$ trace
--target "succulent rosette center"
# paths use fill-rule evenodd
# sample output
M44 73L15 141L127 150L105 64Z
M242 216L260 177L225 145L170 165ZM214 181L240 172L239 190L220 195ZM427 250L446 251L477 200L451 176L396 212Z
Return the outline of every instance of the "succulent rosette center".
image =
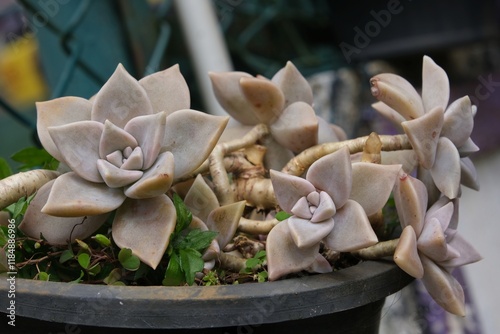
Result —
M316 223L324 221L333 217L336 211L334 203L331 197L324 191L312 191L306 196L301 197L293 207L291 211L294 215L300 218L309 220L313 223Z

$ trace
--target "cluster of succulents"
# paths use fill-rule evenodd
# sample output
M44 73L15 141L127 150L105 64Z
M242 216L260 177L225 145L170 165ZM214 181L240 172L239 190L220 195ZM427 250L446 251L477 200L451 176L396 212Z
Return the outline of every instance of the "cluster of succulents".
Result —
M241 72L210 73L215 96L229 117L215 116L190 109L190 93L177 65L136 81L121 65L93 98L63 97L37 104L39 138L44 148L60 162L60 174L40 187L30 203L19 228L27 237L40 238L52 245L63 245L90 237L106 222L111 220L110 237L119 248L129 249L145 264L155 269L164 257L179 219L171 197L178 194L192 213L189 229L212 230L218 235L202 253L205 269L210 270L217 265L241 269L242 261L265 248L268 277L272 281L299 272L325 273L333 271L333 263L339 254L350 253L362 258L365 251L384 243L377 227L389 199L393 197L402 233L391 240L394 246L389 252L398 266L415 278L422 279L428 291L443 308L455 314L465 314L463 290L451 273L454 268L480 260L480 254L457 233L460 184L478 189L474 167L468 155L478 150L470 138L475 110L467 96L448 105L450 87L446 73L428 57L424 57L422 95L404 78L394 74L380 74L371 79L372 93L379 101L372 106L405 132L398 135L372 135L348 140L343 130L315 115L311 86L290 61L270 79Z

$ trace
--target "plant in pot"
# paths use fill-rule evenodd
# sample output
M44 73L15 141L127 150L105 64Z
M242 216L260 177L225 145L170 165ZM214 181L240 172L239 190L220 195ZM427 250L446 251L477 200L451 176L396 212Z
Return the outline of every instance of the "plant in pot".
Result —
M480 260L480 256L457 231L460 184L478 189L474 167L468 155L478 150L470 138L475 110L467 96L448 105L449 86L447 74L428 57L424 57L422 95L405 79L393 74L380 74L371 79L372 93L379 100L373 107L396 123L405 133L397 135L377 135L347 139L342 129L314 115L312 88L290 61L270 79L241 72L210 73L215 95L230 117L212 116L189 108L189 89L177 65L137 81L121 65L93 98L64 97L37 104L37 131L44 150L30 149L14 157L39 166L58 165L57 170L33 169L0 180L0 207L6 207L10 215L1 230L0 264L6 276L0 288L7 295L14 286L16 299L10 297L2 311L15 315L47 321L106 327L161 328L165 329L223 327L222 331L236 327L264 331L278 328L306 328L314 323L346 330L357 323L359 331L376 331L384 298L408 284L414 278L421 279L435 301L452 314L465 315L463 289L452 274L454 268ZM369 324L356 322L355 309L371 320Z

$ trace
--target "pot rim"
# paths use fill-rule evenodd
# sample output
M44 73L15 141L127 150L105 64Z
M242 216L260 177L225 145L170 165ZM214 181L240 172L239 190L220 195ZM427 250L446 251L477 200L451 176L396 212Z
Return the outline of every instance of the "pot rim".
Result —
M16 315L48 321L89 326L131 328L200 328L256 325L300 319L334 313L365 305L382 299L398 291L410 283L414 279L404 272L391 261L381 260L377 261L365 261L353 266L326 274L318 274L263 283L249 283L233 285L168 287L160 286L113 286L51 282L23 279L15 279L15 299ZM7 296L10 286L6 275L2 273L0 281L0 295ZM9 298L2 298L0 312L7 313Z

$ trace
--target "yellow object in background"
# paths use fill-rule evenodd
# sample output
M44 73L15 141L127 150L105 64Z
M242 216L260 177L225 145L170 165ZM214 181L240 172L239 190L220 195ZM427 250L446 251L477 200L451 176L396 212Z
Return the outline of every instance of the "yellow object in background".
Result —
M47 87L38 67L37 56L37 42L33 35L25 35L16 40L4 45L0 52L0 95L15 107L20 108L31 106L35 101L44 99L47 94Z

